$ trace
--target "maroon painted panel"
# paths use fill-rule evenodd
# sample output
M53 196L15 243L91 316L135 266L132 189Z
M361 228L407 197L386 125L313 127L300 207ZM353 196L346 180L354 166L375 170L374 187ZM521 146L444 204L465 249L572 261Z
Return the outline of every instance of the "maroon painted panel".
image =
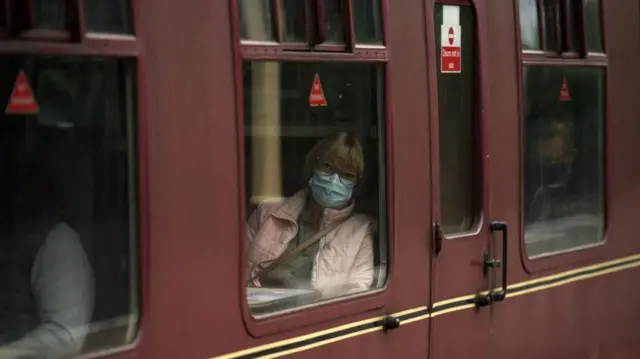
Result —
M638 29L638 4L603 0L604 26L608 57L590 56L585 60L545 59L535 55L522 56L523 62L555 65L570 64L606 65L606 133L605 144L607 230L606 243L596 247L531 260L526 257L519 212L521 193L520 183L512 179L519 177L521 160L518 151L497 151L491 156L502 163L503 171L492 179L493 184L500 189L502 200L496 201L492 209L513 224L511 233L520 237L511 239L509 251L510 264L509 269L510 282L515 283L571 269L631 255L640 252L640 245L635 239L632 213L636 213L640 192L636 184L640 169L640 165L622 155L634 147L633 133L640 132L640 124L632 119L640 92L638 85L640 72L636 64L640 55L640 48L631 44L639 43L640 31L630 31L620 24L633 24ZM638 352L638 344L630 339L628 332L637 331L640 312L628 299L637 295L635 287L629 285L638 274L637 268L593 278L516 297L494 306L492 313L492 334L490 356L497 358L509 358L527 353L527 358L547 358L551 355L565 358L609 358L634 357ZM500 73L501 81L493 82L490 91L496 99L489 110L501 133L490 134L490 143L499 148L519 149L522 141L521 122L512 120L520 116L524 103L511 84L519 82L520 63L504 53L517 53L519 47L518 34L509 23L498 21L517 12L512 1L491 1L489 32L494 46L488 59L492 73Z
M484 115L489 99L486 89L488 75L484 62L488 46L482 30L485 26L485 4L481 1L473 3L469 1L437 1L426 1L426 22L427 42L429 50L429 67L428 71L430 94L429 101L431 105L429 117L432 146L431 150L432 180L432 208L434 221L441 220L441 202L455 200L455 198L442 198L440 194L440 172L442 168L439 141L457 141L453 138L442 138L439 129L440 116L446 116L438 106L438 73L440 69L435 58L440 55L440 48L436 47L440 40L436 38L435 28L441 26L436 22L434 14L436 4L454 5L473 9L475 17L475 29L462 28L462 31L475 32L475 61L474 66L476 89L475 119L479 124L473 135L478 137L479 145L474 156L480 167L479 175L473 178L479 182L476 193L480 210L470 233L456 235L445 239L442 244L442 250L433 260L431 303L435 303L458 297L482 292L489 289L488 277L483 274L484 253L489 250L491 237L488 228L488 222L492 220L491 207L493 199L490 190L489 176L493 169L487 152L488 146L484 134L494 131L488 118ZM489 341L489 306L478 311L469 310L438 316L431 320L431 329L430 358L438 359L464 357L487 352ZM455 337L457 342L465 345L456 345L450 339ZM462 48L463 56L468 56L467 50ZM445 76L459 76L459 74L449 74Z
M391 206L394 265L383 309L360 310L369 298L317 309L314 314L325 318L311 325L304 312L290 319L287 330L279 331L283 322L276 318L269 323L275 330L259 338L251 337L242 314L244 307L240 280L242 220L240 201L243 180L239 172L238 121L237 102L240 98L235 77L239 58L234 56L230 1L181 0L178 14L174 0L154 0L137 9L136 33L144 39L144 44L123 37L120 42L85 39L82 44L61 44L10 42L0 44L0 52L100 54L108 46L115 56L139 56L140 144L143 298L143 323L137 343L110 358L207 358L376 316L408 309L488 289L479 264L490 237L484 228L479 234L445 241L441 254L431 264L431 219L438 218L437 93L433 25L433 0L388 1L387 7L389 56L388 71L388 117L393 131L388 134L393 157L389 163L394 202ZM640 129L636 108L640 96L638 60L640 56L639 3L605 0L604 12L608 70L607 180L609 231L605 246L534 261L523 260L520 217L520 122L521 100L518 95L519 51L513 17L516 11L512 0L479 0L474 3L477 13L485 152L484 223L495 218L510 224L509 267L510 283L516 283L560 271L640 252L635 226L640 200L640 164L631 157ZM632 357L639 352L637 336L640 313L636 304L638 270L629 270L518 297L478 311L468 309L401 326L399 330L362 335L300 353L298 358L343 357L427 357L430 343L432 358L487 356L498 359L519 357L616 358ZM426 5L426 12L415 11Z
M233 56L230 2L213 2L187 1L181 4L181 12L195 16L176 17L174 2L162 0L142 9L146 19L140 31L148 36L145 45L146 72L148 77L150 242L149 254L150 292L147 325L139 345L142 355L159 358L179 353L181 357L209 357L292 337L379 315L427 305L429 293L429 211L430 203L428 161L410 160L418 155L428 157L430 143L424 139L429 127L425 121L406 121L401 119L426 118L426 90L423 82L415 82L416 74L425 74L427 61L421 56L401 56L409 50L424 48L424 38L414 34L423 32L424 24L422 16L413 10L421 1L399 3L389 9L389 40L397 45L396 62L388 66L388 95L389 151L394 155L389 162L389 184L395 200L389 210L392 214L393 266L383 310L369 310L371 297L333 304L286 317L263 320L260 324L271 328L254 339L247 328L254 324L243 319L245 301L241 293L241 242L244 216L241 207L242 178L239 173L238 132L242 117L235 104L241 99L234 76L240 59ZM347 351L357 354L426 353L428 321L421 321L386 335L376 333L360 337L357 345L350 341L303 353L303 357ZM410 338L425 338L416 345Z

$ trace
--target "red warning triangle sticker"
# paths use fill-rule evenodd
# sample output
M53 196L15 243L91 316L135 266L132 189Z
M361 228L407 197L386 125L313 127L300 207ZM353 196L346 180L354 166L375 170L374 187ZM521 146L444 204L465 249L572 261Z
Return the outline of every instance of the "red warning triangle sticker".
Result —
M563 76L563 80L562 85L560 92L559 100L562 101L571 101L571 97L569 91L567 83L566 78L567 77Z
M36 101L32 90L25 73L21 70L14 85L7 107L5 112L9 114L37 114L39 111L39 107Z
M312 86L309 97L309 106L313 107L320 106L327 106L327 102L321 83L320 78L317 73L314 78Z

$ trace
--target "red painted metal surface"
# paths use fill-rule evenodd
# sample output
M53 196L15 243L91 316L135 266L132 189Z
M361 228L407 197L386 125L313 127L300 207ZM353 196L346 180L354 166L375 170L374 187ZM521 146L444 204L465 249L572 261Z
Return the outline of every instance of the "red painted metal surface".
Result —
M440 219L440 203L449 199L440 197L440 170L439 141L447 139L440 138L439 124L437 75L440 70L436 63L436 57L440 56L440 49L435 34L435 27L442 25L435 22L434 11L436 4L471 7L474 13L475 29L462 28L462 31L474 31L476 57L474 82L479 85L475 88L474 94L477 98L474 111L474 119L480 123L473 136L481 136L473 161L482 165L476 179L482 183L475 192L479 200L476 221L470 233L457 234L443 241L441 253L433 259L431 282L432 286L431 294L433 303L488 290L488 284L482 270L484 252L489 248L490 234L488 230L488 222L491 218L491 193L489 177L493 169L486 154L488 144L483 134L494 130L487 118L488 96L484 80L490 76L485 67L484 54L488 47L479 30L485 27L486 13L482 2L435 0L426 2L427 36L427 46L429 50L428 72L430 91L430 113L431 131L432 192L434 199L432 203L434 221ZM467 358L488 351L490 319L489 310L467 310L443 315L431 319L429 358ZM449 339L454 338L465 345L457 345Z
M244 302L243 269L244 174L241 69L242 51L251 59L283 59L311 61L316 54L287 55L257 46L239 44L234 1L173 0L135 1L136 38L123 37L104 39L85 36L81 43L52 43L41 41L0 41L0 54L14 53L80 55L102 55L108 47L110 55L138 58L139 150L142 323L137 343L101 356L113 358L209 358L390 313L394 313L486 289L486 283L477 264L490 239L487 232L445 241L440 257L432 259L431 221L439 217L437 107L433 0L386 1L383 7L387 51L387 130L390 243L390 284L380 293L264 320L252 319ZM478 0L472 3L476 10L483 137L484 188L482 229L488 220L504 220L510 224L509 267L510 284L639 253L636 224L640 200L640 164L633 159L640 127L636 114L640 92L640 3L604 0L603 13L607 56L584 60L549 59L535 54L520 55L515 3L511 0ZM637 334L640 324L638 269L629 269L516 297L478 311L469 309L411 323L389 332L373 332L297 353L298 358L346 357L450 359L483 356L495 358L629 358L640 352ZM606 244L593 248L534 260L525 257L520 206L522 95L521 63L607 65L606 181L608 229ZM380 50L362 50L361 62L382 58ZM334 61L354 60L351 54L330 54Z

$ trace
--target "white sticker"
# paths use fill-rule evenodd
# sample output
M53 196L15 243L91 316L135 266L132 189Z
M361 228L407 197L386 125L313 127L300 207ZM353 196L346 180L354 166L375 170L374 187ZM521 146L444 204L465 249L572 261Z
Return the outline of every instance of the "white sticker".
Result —
M443 20L442 25L459 25L460 10L460 6L448 5L443 5Z

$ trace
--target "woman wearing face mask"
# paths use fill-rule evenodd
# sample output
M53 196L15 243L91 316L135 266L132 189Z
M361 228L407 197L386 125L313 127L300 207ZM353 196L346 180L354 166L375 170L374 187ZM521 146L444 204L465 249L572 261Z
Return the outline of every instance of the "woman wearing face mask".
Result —
M306 156L303 174L308 186L291 197L278 204L261 204L250 217L247 224L247 278L249 285L267 287L305 288L317 290L324 298L360 292L369 289L373 281L373 254L372 233L375 229L374 221L365 215L354 213L354 195L362 182L364 171L364 163L361 145L356 138L349 134L341 132L319 141Z

